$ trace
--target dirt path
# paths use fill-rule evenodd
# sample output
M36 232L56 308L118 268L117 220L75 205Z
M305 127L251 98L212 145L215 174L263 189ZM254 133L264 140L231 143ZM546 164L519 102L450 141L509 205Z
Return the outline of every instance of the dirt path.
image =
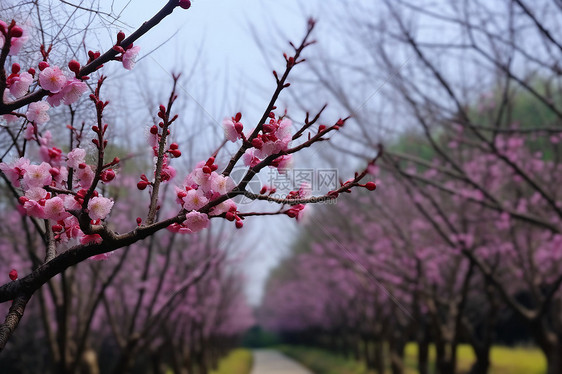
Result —
M314 374L292 359L275 350L253 350L253 368L250 374Z

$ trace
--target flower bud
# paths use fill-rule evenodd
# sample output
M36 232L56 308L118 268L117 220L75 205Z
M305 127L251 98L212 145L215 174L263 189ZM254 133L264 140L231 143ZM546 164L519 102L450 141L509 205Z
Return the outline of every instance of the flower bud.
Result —
M49 65L46 61L42 61L40 62L39 62L38 66L40 71L42 71L48 67L49 67Z
M10 35L17 38L22 36L23 34L23 30L22 28L18 26L14 26L10 31Z
M373 181L367 183L363 186L370 191L374 191L376 189L376 185Z
M9 278L13 281L15 281L18 277L18 275L17 270L13 269L9 272Z
M189 0L180 0L178 4L181 8L185 9L189 9L191 6L191 1Z
M75 60L71 60L68 64L69 70L77 74L80 70L80 66L81 67L79 62Z

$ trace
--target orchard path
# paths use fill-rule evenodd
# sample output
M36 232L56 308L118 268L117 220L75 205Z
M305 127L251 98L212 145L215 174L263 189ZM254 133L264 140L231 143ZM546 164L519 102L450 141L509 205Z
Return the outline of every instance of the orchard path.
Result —
M312 374L312 372L305 368L300 364L284 355L278 351L272 350L267 350L253 350L253 368L250 374Z

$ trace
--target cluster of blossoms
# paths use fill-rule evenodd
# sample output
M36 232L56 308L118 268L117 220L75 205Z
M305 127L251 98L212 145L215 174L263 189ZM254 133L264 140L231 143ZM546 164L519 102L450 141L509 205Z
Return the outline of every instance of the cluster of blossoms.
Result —
M76 147L66 154L60 149L51 144L52 137L50 131L41 131L41 126L49 121L49 109L63 104L68 105L75 104L88 89L87 81L90 77L82 74L83 68L77 60L70 60L67 69L50 65L48 61L51 47L46 48L42 45L40 49L43 61L25 71L15 61L11 66L11 74L6 77L6 90L2 101L7 102L19 99L33 92L38 88L42 89L47 99L31 102L24 113L12 112L2 116L9 124L22 117L27 120L27 126L23 133L24 140L37 143L42 162L38 164L25 157L21 157L10 163L0 163L0 168L15 188L20 189L21 195L19 199L21 213L40 219L50 220L50 226L56 242L66 242L71 239L77 239L83 244L102 241L99 234L85 235L80 226L79 217L82 212L86 213L92 224L98 224L108 216L114 203L111 199L99 195L93 185L96 179L107 184L115 178L115 171L111 168L119 162L117 158L105 165L99 170L85 163L86 149ZM8 25L0 20L0 48L4 49L6 40L10 40L9 55L16 56L28 37L27 33L13 21ZM123 48L118 46L126 37L120 31L114 49L120 48L119 53L114 59L122 62L125 69L131 69L140 48L132 45ZM91 139L98 149L102 151L108 141L102 139L108 125L104 125L102 129L92 126L93 131L98 134L98 139ZM97 89L96 94L90 95L100 116L107 103L99 101ZM92 63L101 56L100 52L89 51L87 64ZM101 65L92 70L97 70Z
M275 113L271 112L269 115L269 121L263 124L260 131L251 141L251 147L244 153L243 160L246 166L254 167L269 156L286 151L289 147L292 140L292 122L290 119L283 117L276 118ZM223 120L223 127L226 138L231 142L235 142L240 139L246 142L250 135L244 135L243 131L244 127L241 121L241 113L236 113L238 114L230 119ZM281 171L288 168L291 162L291 155L282 155L272 161L271 166L277 168Z
M48 93L46 100L33 102L29 105L25 114L29 122L40 125L49 121L48 109L62 105L70 105L78 101L83 94L89 89L85 82L90 77L81 75L82 66L77 60L71 60L68 64L68 69L62 69L58 66L52 66L47 62L52 47L46 48L42 45L41 52L43 59L37 66L39 72L32 66L26 71L22 71L19 63L13 63L11 67L11 73L6 79L6 89L4 99L5 103L9 99L20 99L29 93L34 87L34 83ZM22 46L29 38L26 32L13 21L10 25L0 20L0 48L4 48L5 39L10 39L10 48L8 54L14 56L18 54ZM131 44L125 47L118 46L125 38L124 32L118 32L117 42L113 48L121 54L113 58L122 62L124 68L129 70L133 68L140 48ZM89 58L87 63L89 64L101 56L100 52L88 51ZM9 122L14 122L17 118L15 114L4 114L4 119ZM104 65L99 65L97 69Z
M65 164L56 164L45 162L33 165L28 158L20 158L10 164L0 163L0 169L10 180L14 187L20 188L23 193L19 199L21 212L40 219L47 219L52 221L52 228L57 241L64 242L74 238L78 239L84 244L93 240L102 240L99 236L84 235L82 231L76 214L83 208L84 198L94 178L94 172L91 167L85 163L85 149L77 148L67 154ZM100 196L95 190L86 205L88 215L93 223L98 223L109 215L113 204L113 200ZM66 191L69 175L69 170L72 170L72 184L79 190L74 193L58 193L54 191ZM108 168L104 172L104 180L108 182L114 179L115 174L113 170Z
M186 219L182 224L175 224L169 227L170 231L185 233L189 233L196 232L208 227L209 223L209 216L217 216L224 214L227 219L231 221L236 220L236 225L239 229L243 225L241 219L237 214L237 207L234 201L229 199L214 206L210 209L208 214L197 211L219 197L233 190L235 183L229 176L224 176L216 172L218 168L214 157L210 157L207 161L203 161L197 164L195 168L185 179L181 186L176 188L176 202L187 212Z

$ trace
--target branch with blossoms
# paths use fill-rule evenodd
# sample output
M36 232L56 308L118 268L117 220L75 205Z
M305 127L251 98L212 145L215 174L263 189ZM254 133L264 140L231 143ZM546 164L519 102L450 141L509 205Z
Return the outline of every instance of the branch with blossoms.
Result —
M200 162L175 190L176 214L159 221L159 214L165 202L162 185L171 181L177 174L171 163L182 155L179 144L168 142L179 117L173 111L179 75L173 75L173 87L166 105L160 105L157 114L161 121L148 130L154 165L151 175L142 174L137 184L139 190L148 192L148 210L145 218L131 219L131 230L123 234L115 232L109 225L114 201L102 195L104 190L101 186L114 182L119 159L105 161L105 150L109 141L106 134L110 124L105 122L104 111L110 102L101 97L105 76L100 77L90 98L96 115L96 123L91 126L96 153L94 166L86 163L86 150L79 143L88 134L70 127L71 135L79 146L66 153L52 145L50 133L40 127L49 120L48 109L61 104L71 105L88 89L84 81L107 61L120 60L126 69L132 68L138 49L132 43L177 7L189 8L189 1L169 1L159 13L128 38L122 32L118 33L115 45L105 53L88 51L88 62L83 68L75 59L67 65L73 77L48 63L50 48L41 47L42 61L37 65L40 71L34 92L28 92L36 74L32 67L24 74L17 63L12 64L12 74L3 81L3 90L8 89L14 100L0 105L0 113L25 119L24 141L32 140L39 148L42 162L38 165L21 153L12 163L1 163L0 168L19 203L21 212L35 220L43 220L45 227L37 227L46 242L46 261L20 280L16 268L10 282L0 287L0 302L14 301L5 321L0 327L0 351L4 347L23 315L25 306L33 294L48 281L68 268L84 260L105 258L112 251L129 246L164 229L181 234L192 234L208 228L211 218L222 218L235 223L236 228L241 229L247 216L282 214L298 220L307 204L336 199L341 193L350 193L353 188L360 187L373 191L376 187L374 182L360 182L382 154L382 147L365 169L346 181L340 181L340 187L322 196L308 196L302 189L290 192L284 200L274 197L272 188L265 188L258 195L247 190L248 183L267 166L283 173L292 160L292 155L318 143L330 140L330 135L343 128L347 119L340 119L330 126L318 123L325 106L312 118L307 115L302 126L295 131L287 113L277 114L275 104L283 90L291 86L287 81L292 68L305 61L301 56L306 47L314 43L309 38L316 23L309 19L305 36L298 46L291 43L293 55L284 54L285 70L281 75L274 71L276 87L262 117L256 126L245 132L241 113L223 121L226 139L234 143L241 141L236 152L220 173L219 154L226 142L206 160ZM278 212L241 212L233 198L244 196L253 200L264 200L281 206ZM5 43L2 48L3 63L18 37L24 36L13 21L10 25L0 24ZM239 163L244 163L245 172L241 182L235 183L230 174ZM13 111L28 105L25 115Z

